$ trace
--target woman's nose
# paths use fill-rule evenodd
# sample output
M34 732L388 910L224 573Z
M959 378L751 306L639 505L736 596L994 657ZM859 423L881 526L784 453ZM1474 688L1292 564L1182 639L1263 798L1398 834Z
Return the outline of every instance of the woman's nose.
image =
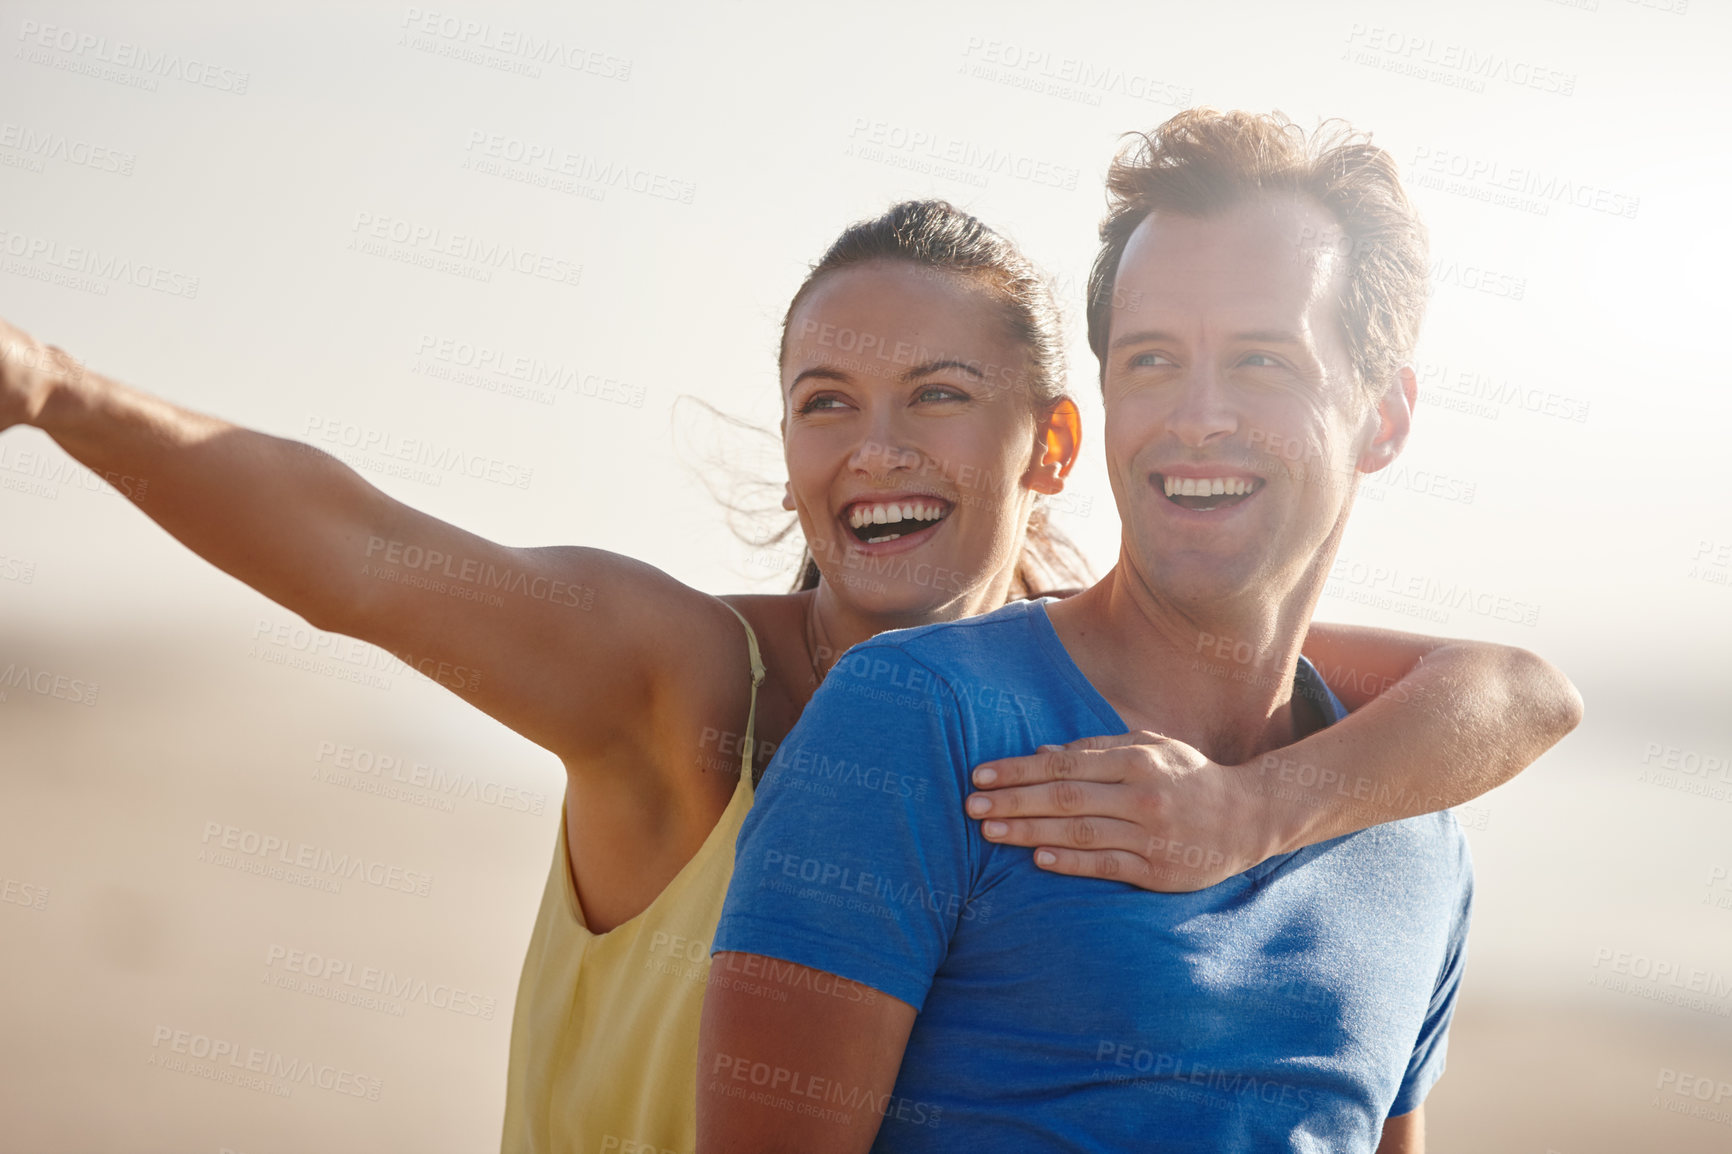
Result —
M857 471L876 476L917 469L922 459L921 451L913 447L899 422L889 415L883 415L871 422L850 458L849 466Z

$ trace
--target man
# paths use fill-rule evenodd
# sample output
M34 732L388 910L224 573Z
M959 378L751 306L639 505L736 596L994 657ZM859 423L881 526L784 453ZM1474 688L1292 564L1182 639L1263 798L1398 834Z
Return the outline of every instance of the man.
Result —
M1241 765L1338 719L1343 711L1299 652L1362 476L1387 466L1403 448L1417 391L1409 361L1426 297L1426 237L1386 154L1347 132L1307 136L1276 117L1188 110L1120 156L1107 176L1111 207L1090 285L1089 339L1102 367L1108 468L1124 529L1120 561L1100 584L1066 601L1015 603L979 619L888 634L854 649L835 669L776 758L740 837L735 876L717 935L699 1068L700 1150L722 1152L980 1149L1419 1151L1423 1101L1441 1071L1471 902L1466 841L1448 813L1411 818L1282 855L1198 893L1158 894L1111 882L1087 886L1037 868L1028 850L988 842L963 808L975 766L1091 736L1143 729L1188 743L1217 765ZM1199 662L1203 637L1236 661Z

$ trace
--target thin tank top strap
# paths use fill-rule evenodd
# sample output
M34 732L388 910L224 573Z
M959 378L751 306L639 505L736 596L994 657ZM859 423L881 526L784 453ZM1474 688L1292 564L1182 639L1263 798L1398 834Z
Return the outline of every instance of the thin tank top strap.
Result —
M756 693L764 678L765 672L756 635L747 619L731 604L723 602L740 620L746 631L752 681L748 719L741 754L741 772L746 783L751 783L754 769L753 757L756 746L755 739L755 717Z

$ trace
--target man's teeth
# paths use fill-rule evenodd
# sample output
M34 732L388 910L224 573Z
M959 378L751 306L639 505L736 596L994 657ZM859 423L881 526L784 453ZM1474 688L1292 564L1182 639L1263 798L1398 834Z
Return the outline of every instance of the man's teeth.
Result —
M1164 475L1165 496L1182 496L1240 495L1249 493L1255 485L1255 481L1238 478L1182 478Z
M912 502L882 503L867 505L854 505L850 512L850 523L852 528L858 529L871 524L896 524L904 520L935 521L943 516L943 506L928 502L914 501Z

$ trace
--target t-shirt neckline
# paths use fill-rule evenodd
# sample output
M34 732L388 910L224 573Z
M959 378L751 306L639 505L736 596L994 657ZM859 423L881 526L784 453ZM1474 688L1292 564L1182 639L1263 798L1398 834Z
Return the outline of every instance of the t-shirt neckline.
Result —
M1043 597L1030 603L1026 614L1036 639L1052 661L1054 666L1096 715L1110 727L1109 733L1116 735L1130 732L1129 727L1111 704L1099 692L1082 672L1058 636L1047 612L1047 602L1058 598ZM1305 696L1315 704L1324 715L1324 728L1343 718L1346 711L1309 660L1302 655L1298 659L1294 682L1294 694ZM1313 845L1269 857L1239 874L1255 884L1293 858L1316 850Z
M1034 624L1035 637L1062 674L1096 714L1105 722L1117 727L1115 733L1129 732L1129 728L1117 711L1084 675L1057 634L1047 611L1047 603L1059 598L1045 597L1028 602L1027 615ZM1309 660L1301 654L1297 660L1292 691L1316 706L1323 716L1325 728L1345 717L1346 711Z

